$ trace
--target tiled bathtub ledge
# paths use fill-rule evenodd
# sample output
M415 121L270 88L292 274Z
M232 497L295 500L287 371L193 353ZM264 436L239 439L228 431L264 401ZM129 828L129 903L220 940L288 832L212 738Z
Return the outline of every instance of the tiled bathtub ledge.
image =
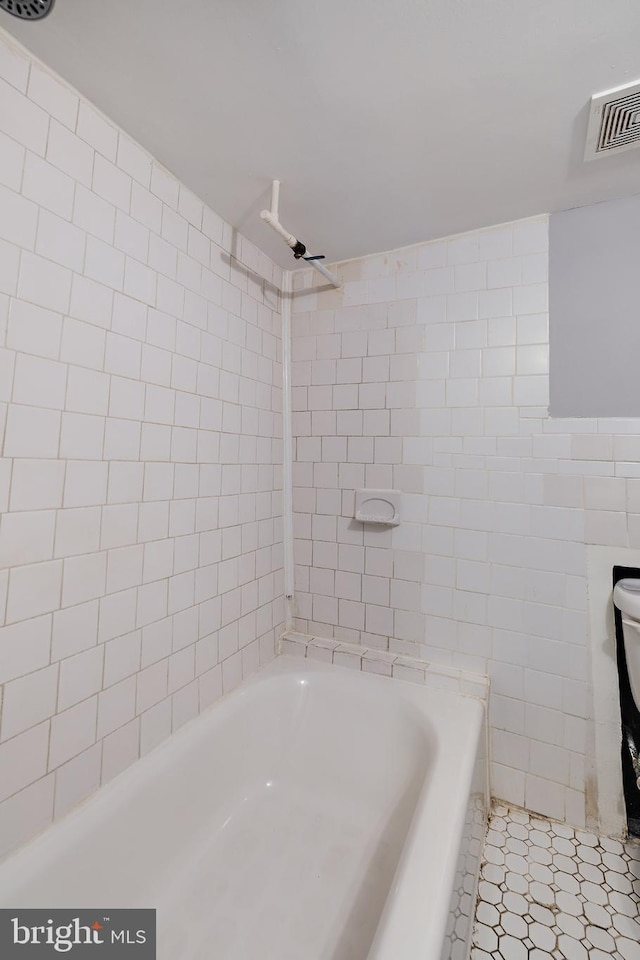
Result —
M403 655L398 655L341 641L321 638L290 631L282 635L280 641L280 652L284 654L326 662L353 669L422 684L434 688L454 690L463 695L480 699L486 703L489 695L489 678L438 665Z

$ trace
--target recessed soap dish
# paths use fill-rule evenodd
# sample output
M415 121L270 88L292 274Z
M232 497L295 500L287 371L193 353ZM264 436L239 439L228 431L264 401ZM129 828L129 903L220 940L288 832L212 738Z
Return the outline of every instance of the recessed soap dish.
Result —
M355 519L360 522L380 524L390 526L394 526L400 524L400 509L401 491L384 489L356 489L355 494Z

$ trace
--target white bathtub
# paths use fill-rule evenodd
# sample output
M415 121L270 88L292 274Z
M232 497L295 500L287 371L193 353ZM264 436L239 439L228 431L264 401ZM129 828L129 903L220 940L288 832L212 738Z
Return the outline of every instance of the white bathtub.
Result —
M462 959L466 953L486 806L483 757L483 706L477 701L413 684L282 657L119 777L73 813L0 865L0 907L157 907L159 960L438 960L449 955Z

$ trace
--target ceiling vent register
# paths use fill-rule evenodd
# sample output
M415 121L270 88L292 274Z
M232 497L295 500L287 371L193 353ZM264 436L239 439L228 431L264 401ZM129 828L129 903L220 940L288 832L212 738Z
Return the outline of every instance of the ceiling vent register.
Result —
M591 100L591 104L585 151L585 160L622 152L640 146L640 81L619 87L593 96Z
M19 18L29 20L34 20L41 19L49 14L54 4L55 0L0 0L0 8Z

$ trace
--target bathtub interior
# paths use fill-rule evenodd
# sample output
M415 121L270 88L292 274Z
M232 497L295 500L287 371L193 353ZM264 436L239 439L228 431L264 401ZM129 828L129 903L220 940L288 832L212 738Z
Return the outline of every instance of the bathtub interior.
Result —
M404 794L393 803L364 803L356 797L337 797L331 784L321 790L274 784L244 805L230 822L219 824L165 895L160 910L161 957L204 958L211 935L221 958L246 958L258 955L269 958L329 957L333 960L366 959L398 862L419 791L419 777L412 777ZM169 905L181 920L164 924L161 917L170 917Z
M314 677L295 678L294 700L285 747L267 777L244 795L228 819L212 823L158 900L161 958L180 955L187 960L205 957L214 943L216 954L232 960L260 955L268 960L305 957L338 960L366 960L435 747L428 730L407 712L365 696L356 708L337 684ZM369 725L375 712L375 742L372 750Z
M417 707L417 690L407 697L393 696L397 682L373 677L370 683L356 683L340 669L317 671L296 665L288 671L269 674L269 670L193 723L0 868L0 904L23 906L155 906L158 910L158 959L200 960L215 955L230 960L258 956L282 960L295 957L366 960L395 875L420 795L432 774L439 750L438 737L430 719Z

